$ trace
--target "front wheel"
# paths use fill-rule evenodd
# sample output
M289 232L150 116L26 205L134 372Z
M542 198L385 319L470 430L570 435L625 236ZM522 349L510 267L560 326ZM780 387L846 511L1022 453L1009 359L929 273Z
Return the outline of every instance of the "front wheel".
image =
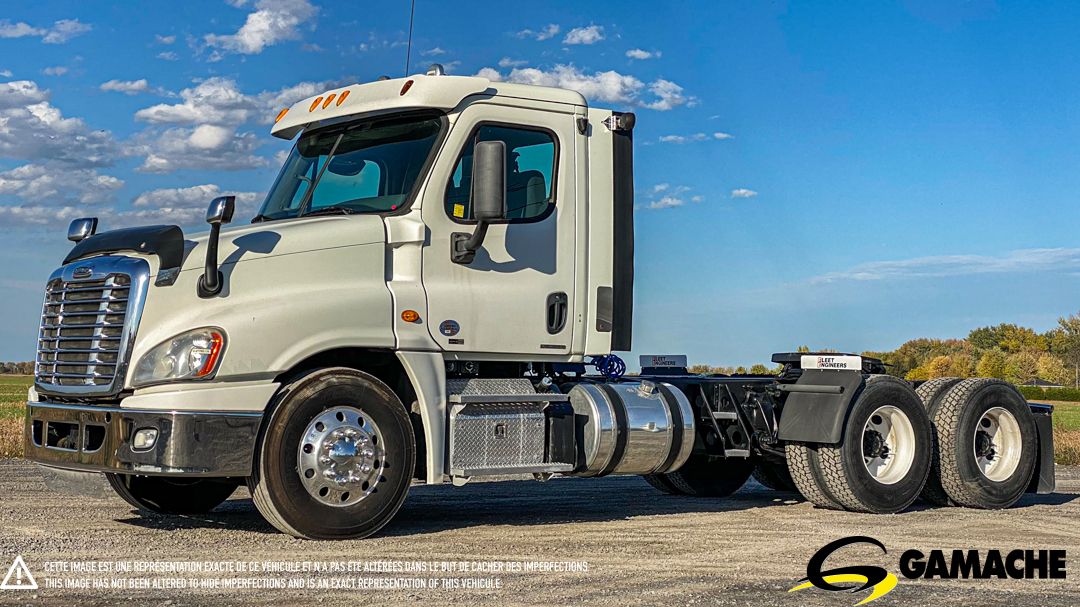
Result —
M376 533L394 516L406 497L413 476L416 452L413 428L408 412L395 393L380 380L363 372L346 368L327 368L307 374L282 389L283 399L275 406L261 436L252 477L248 481L256 507L270 523L286 534L309 539L359 539Z
M107 473L106 477L110 485L119 496L136 508L162 514L183 515L204 514L221 504L232 495L239 483L231 479L211 479L132 475Z

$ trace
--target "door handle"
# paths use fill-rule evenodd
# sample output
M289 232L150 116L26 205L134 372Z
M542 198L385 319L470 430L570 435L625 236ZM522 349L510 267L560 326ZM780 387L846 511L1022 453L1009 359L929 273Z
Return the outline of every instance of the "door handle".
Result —
M547 329L549 334L556 334L562 331L566 324L568 309L568 298L566 293L562 292L551 293L547 298Z

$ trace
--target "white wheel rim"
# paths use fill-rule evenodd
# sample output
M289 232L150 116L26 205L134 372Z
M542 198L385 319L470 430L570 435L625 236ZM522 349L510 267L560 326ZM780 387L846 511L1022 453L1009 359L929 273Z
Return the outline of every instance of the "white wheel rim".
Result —
M983 475L992 481L1001 482L1011 477L1018 467L1022 451L1021 432L1016 418L1006 409L995 406L984 413L975 428L973 450L979 468Z
M898 408L891 406L883 406L874 411L867 420L862 433L863 461L865 468L877 482L888 485L894 484L905 478L913 465L915 454L915 434L909 418Z
M351 407L336 407L323 412L310 422L301 438L298 450L298 473L305 488L312 497L321 503L332 506L351 506L374 492L385 465L385 450L382 435L372 419L361 411Z

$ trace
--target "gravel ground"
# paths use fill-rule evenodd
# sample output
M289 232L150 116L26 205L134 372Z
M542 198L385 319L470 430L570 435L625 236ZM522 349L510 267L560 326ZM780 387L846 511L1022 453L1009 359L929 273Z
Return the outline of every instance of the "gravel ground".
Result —
M5 575L15 555L22 555L40 587L36 590L0 590L0 604L89 605L139 604L200 605L348 602L354 605L411 603L508 605L559 604L630 605L678 604L851 606L866 596L809 589L787 594L805 574L807 560L826 543L849 535L868 535L885 543L889 555L863 545L845 548L829 560L828 567L850 564L878 565L899 576L898 561L903 550L962 549L1069 549L1067 569L1073 569L1080 540L1080 468L1058 466L1058 494L1025 497L1011 510L990 512L955 508L929 508L920 502L901 515L877 516L819 510L792 494L771 492L752 482L732 497L717 500L667 496L636 477L471 483L463 488L415 486L397 518L379 536L363 541L333 542L299 541L280 534L263 521L243 488L215 512L200 517L173 517L137 513L119 498L89 499L46 492L34 464L0 459L0 575ZM588 572L433 574L429 576L498 579L500 589L47 589L44 580L81 576L45 572L48 561L229 561L588 562ZM1080 605L1079 571L1069 571L1069 579L909 580L902 577L897 588L874 605L942 604L959 605ZM203 574L184 576L210 578L333 579L365 577L427 578L429 574L265 573ZM103 574L82 575L97 579L175 577L169 574Z

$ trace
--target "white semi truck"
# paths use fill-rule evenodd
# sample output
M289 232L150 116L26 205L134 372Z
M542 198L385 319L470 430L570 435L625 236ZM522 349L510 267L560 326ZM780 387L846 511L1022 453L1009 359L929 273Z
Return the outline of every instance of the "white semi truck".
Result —
M138 509L179 514L209 511L246 483L261 514L284 534L317 539L359 538L379 531L398 510L413 482L462 484L473 478L498 475L640 475L663 492L702 496L727 496L754 475L770 488L797 491L821 507L879 513L901 512L920 496L934 504L1004 509L1027 493L1054 489L1051 408L1027 403L1011 385L992 379L936 379L918 386L889 376L880 361L849 354L777 354L772 359L784 368L777 376L702 376L687 373L685 357L644 357L642 375L623 377L613 351L631 350L634 275L633 114L593 108L577 92L447 75L436 65L427 74L342 87L298 103L279 114L271 134L296 142L252 224L221 229L233 217L233 198L214 199L207 214L210 233L189 238L175 225L96 232L96 219L75 220L68 235L76 244L46 284L34 383L27 400L24 455L46 467L51 486L77 487L103 472L116 492Z

